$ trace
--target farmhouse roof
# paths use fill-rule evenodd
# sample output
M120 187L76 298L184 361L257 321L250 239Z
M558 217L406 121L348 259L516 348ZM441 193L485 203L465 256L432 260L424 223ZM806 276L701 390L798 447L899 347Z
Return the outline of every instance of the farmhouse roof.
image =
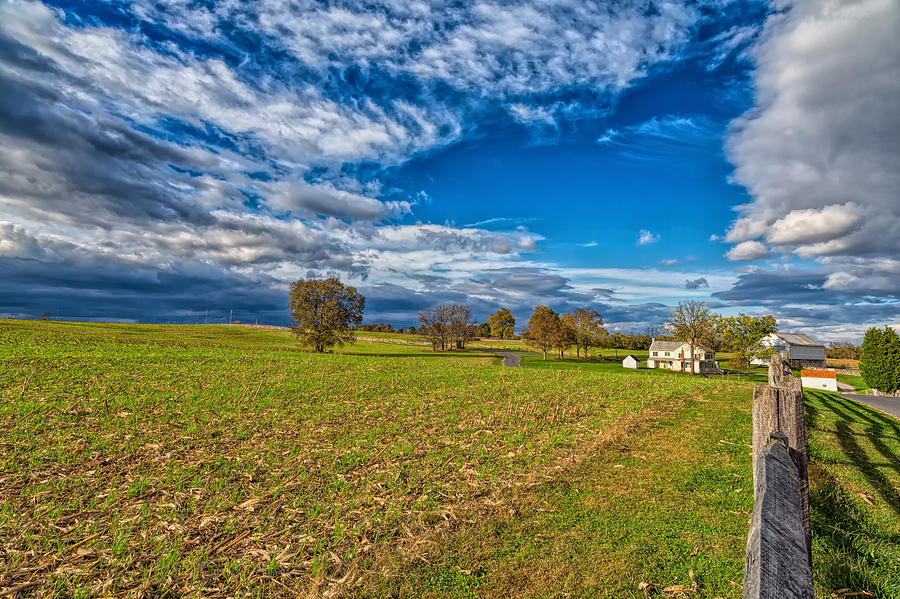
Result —
M689 343L685 341L660 341L654 340L650 346L650 350L663 351L674 351ZM696 351L698 349L706 351L711 351L710 349L701 344L697 343L693 346Z
M801 369L801 378L832 378L836 379L836 372L832 370L823 370Z
M806 346L819 346L824 347L823 344L804 334L780 333L776 335L791 345Z

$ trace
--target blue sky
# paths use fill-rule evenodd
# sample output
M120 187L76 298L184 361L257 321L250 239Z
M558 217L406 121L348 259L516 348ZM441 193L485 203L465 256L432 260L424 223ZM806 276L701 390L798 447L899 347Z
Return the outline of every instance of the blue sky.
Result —
M563 312L581 306L600 310L612 330L637 331L660 324L680 299L704 300L721 312L772 312L783 330L811 333L825 340L857 340L868 325L897 324L900 289L900 122L895 105L900 86L900 6L890 0L738 2L725 1L592 3L551 0L508 2L342 2L22 2L0 3L0 277L0 312L30 318L44 311L75 319L194 322L198 315L285 324L287 285L298 277L338 276L368 296L366 320L410 324L419 310L440 302L468 302L480 320L504 305L522 322L539 302Z

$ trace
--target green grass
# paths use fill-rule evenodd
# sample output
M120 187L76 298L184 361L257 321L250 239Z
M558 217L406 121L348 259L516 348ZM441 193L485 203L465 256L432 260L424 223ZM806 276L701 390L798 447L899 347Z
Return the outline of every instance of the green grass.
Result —
M690 391L689 385L661 385L624 378L584 380L576 374L498 368L496 358L477 353L439 354L413 346L358 343L321 356L300 351L288 332L247 327L119 325L1 321L0 328L0 533L5 581L34 581L41 593L88 594L133 590L143 585L199 594L204 587L226 587L235 594L252 589L275 595L346 586L377 557L454 519L462 505L527 473L548 471L558 459L572 455L619 417L640 410L643 401L661 401Z
M868 394L872 392L865 382L862 376L856 375L851 375L838 373L836 376L838 381L853 386L857 393L864 394Z
M695 375L662 369L655 369L647 368L646 356L640 362L642 368L635 370L627 369L622 366L623 355L618 359L612 356L580 358L569 356L563 359L548 354L546 361L542 355L529 356L521 358L520 365L525 368L578 371L596 373L627 373L634 376L659 378L688 377L702 378ZM735 382L742 381L762 384L767 382L767 367L752 367L750 372L745 374L713 375L707 375L711 379L722 379Z
M405 597L643 597L639 582L654 584L651 596L668 597L664 590L698 583L697 597L739 597L747 522L752 504L749 470L750 384L740 379L625 369L615 360L548 361L527 357L522 369L500 368L498 359L480 351L441 353L413 345L359 342L320 356L301 351L288 331L247 327L115 325L0 320L0 591L19 586L36 597L132 594ZM822 598L842 588L898 597L898 421L829 394L811 394L808 401L816 580Z
M839 589L864 590L884 598L900 597L900 420L832 393L806 390L807 437L810 460L810 496L814 553L814 567L818 593L823 597Z

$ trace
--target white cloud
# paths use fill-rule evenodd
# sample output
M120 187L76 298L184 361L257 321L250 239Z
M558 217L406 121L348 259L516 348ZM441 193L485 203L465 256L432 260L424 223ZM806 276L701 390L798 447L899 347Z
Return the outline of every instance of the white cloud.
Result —
M0 257L39 258L46 258L53 255L43 248L37 238L27 231L24 227L14 223L8 222L0 221Z
M623 2L605 10L565 0L505 4L482 1L470 3L373 3L336 7L313 4L302 6L282 0L262 0L251 5L224 2L214 10L220 20L237 19L243 26L256 30L312 68L322 70L352 62L367 70L375 66L401 76L412 76L424 82L438 81L457 89L495 97L540 93L574 85L588 85L599 90L621 90L645 73L646 65L671 59L684 43L701 12L697 7L661 2L651 14L641 2ZM142 3L144 13L169 22L190 22L193 6L183 1L173 8ZM202 8L206 36L219 36Z
M727 145L729 157L736 166L734 180L747 188L752 197L728 232L726 240L735 244L762 237L783 251L814 258L830 257L835 262L862 259L876 264L879 259L900 254L900 168L900 117L896 108L900 87L900 4L893 0L782 0L769 18L759 40L749 52L756 66L753 77L757 105L734 123ZM761 254L760 246L738 246L735 255Z
M751 217L744 217L736 220L730 227L725 236L725 241L731 243L738 243L756 238L764 235L768 229L768 225L767 221L757 218Z
M767 257L771 255L768 249L758 241L752 240L742 242L736 245L726 253L727 259L734 261L742 261L755 260Z
M530 106L519 103L509 105L508 109L515 119L524 124L531 125L540 124L547 125L552 127L556 127L556 120L551 110L541 106Z
M654 234L648 230L643 229L639 231L638 244L641 245L645 245L655 243L660 240L660 235Z
M862 222L863 218L859 206L853 203L849 203L842 205L832 205L817 209L793 210L772 224L766 235L767 242L774 245L801 244L830 240L844 235L853 230Z

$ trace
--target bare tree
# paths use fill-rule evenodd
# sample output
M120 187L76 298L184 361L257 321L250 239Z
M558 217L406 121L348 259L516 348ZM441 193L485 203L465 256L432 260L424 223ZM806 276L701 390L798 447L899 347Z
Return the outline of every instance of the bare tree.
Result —
M472 314L471 309L463 304L440 304L430 309L419 311L420 333L430 340L435 350L460 349L464 349L466 341L476 338L478 332L478 327L471 324Z
M477 335L477 330L473 330L471 321L472 319L472 312L470 308L463 304L455 304L449 306L451 339L455 342L456 349L464 349L465 343L469 340L474 339Z
M690 354L689 358L691 373L695 374L694 365L695 345L715 334L716 321L705 302L691 301L682 301L675 312L665 323L666 329L677 339L685 341L689 344Z
M434 351L445 350L449 332L449 322L445 320L447 316L444 306L439 305L419 312L418 319L421 324L418 334L422 335L431 342Z

